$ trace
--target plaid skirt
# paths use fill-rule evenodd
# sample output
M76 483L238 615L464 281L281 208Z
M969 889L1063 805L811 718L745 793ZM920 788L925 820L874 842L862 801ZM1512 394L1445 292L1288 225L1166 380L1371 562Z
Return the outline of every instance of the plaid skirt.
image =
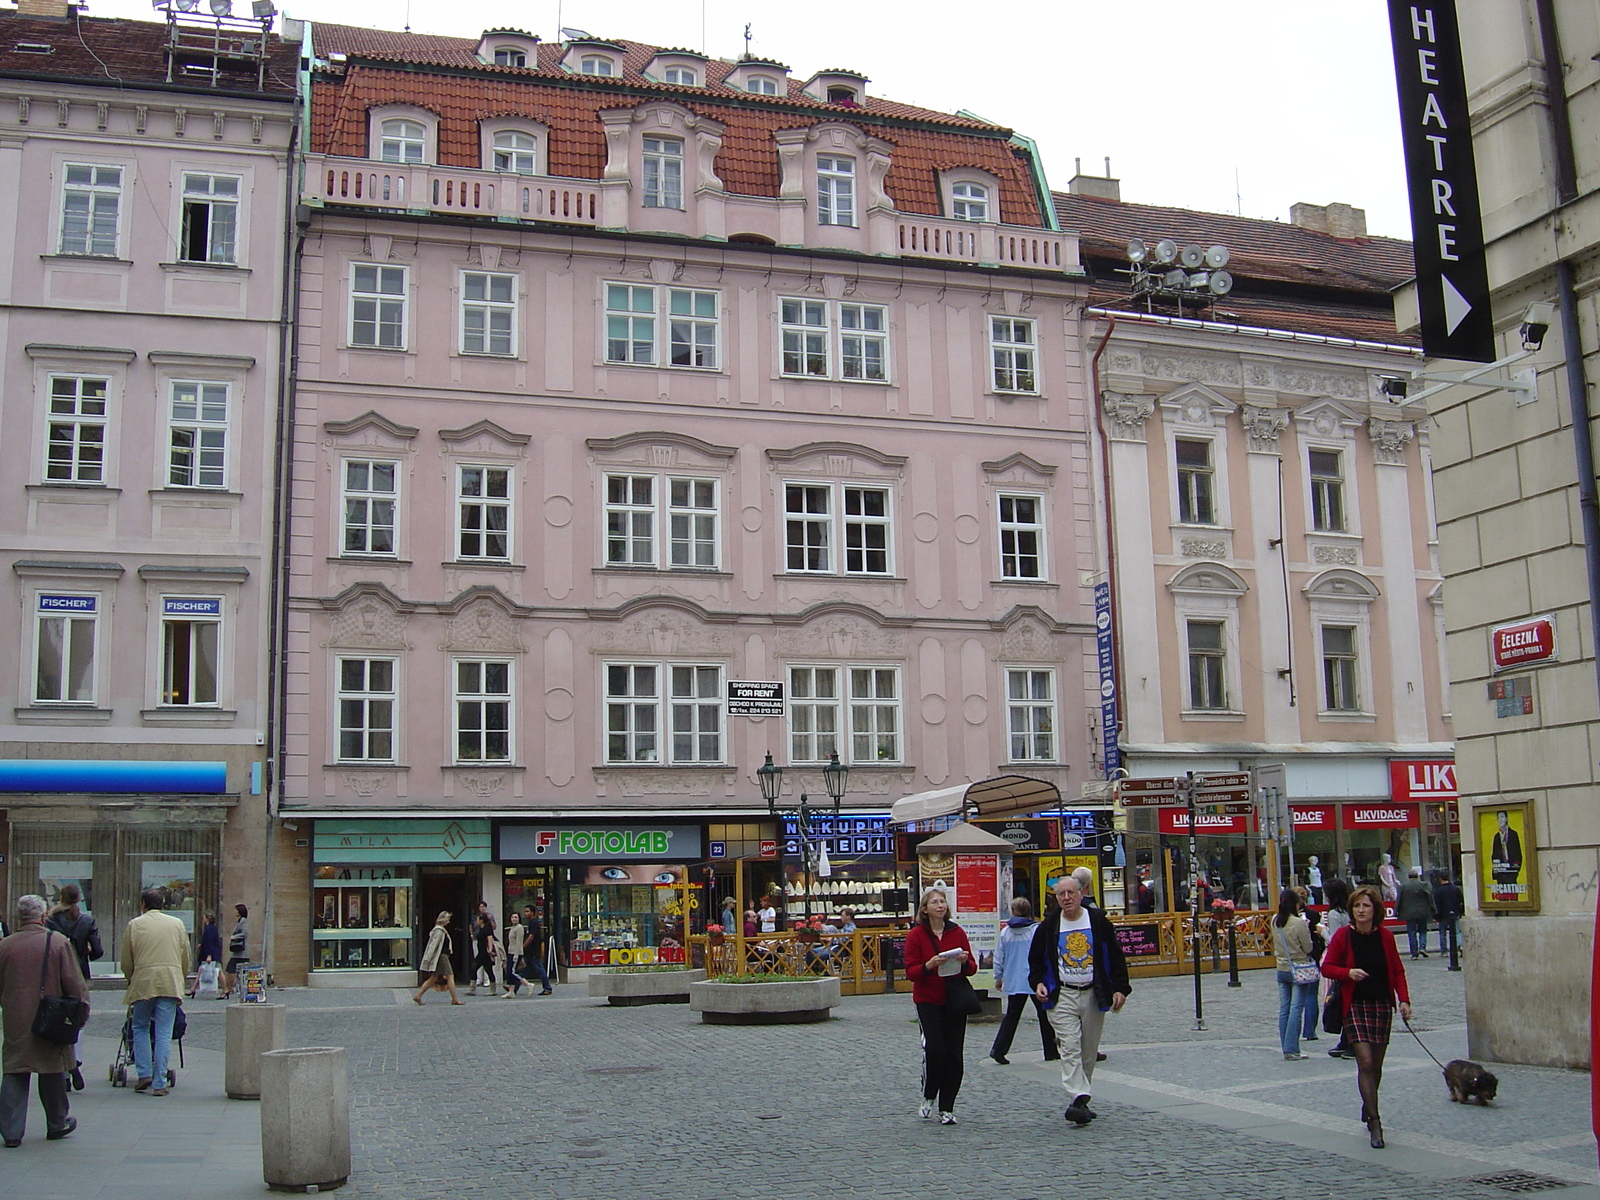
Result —
M1375 1045L1385 1045L1389 1043L1394 1009L1386 1002L1380 1001L1353 1001L1345 1017L1343 1035L1347 1043L1364 1042Z

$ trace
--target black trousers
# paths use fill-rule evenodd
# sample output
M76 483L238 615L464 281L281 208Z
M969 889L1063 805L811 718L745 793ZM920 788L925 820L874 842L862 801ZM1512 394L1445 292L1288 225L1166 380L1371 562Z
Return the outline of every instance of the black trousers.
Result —
M29 1090L29 1074L4 1074L0 1087L0 1140L10 1141L22 1139L25 1131L27 1102ZM67 1077L62 1072L36 1075L39 1098L45 1112L47 1132L57 1131L66 1125L69 1111Z
M963 1050L967 1019L965 1015L956 1014L942 1004L916 1003L924 1053L923 1076L923 1098L937 1101L938 1111L951 1112L963 1078Z
M1042 1046L1045 1059L1052 1060L1059 1057L1057 1041L1046 1010L1036 996L1025 993L1007 995L1007 1002L1003 1018L990 1051L991 1057L1002 1057L1010 1050L1022 1013L1031 999L1040 1026Z

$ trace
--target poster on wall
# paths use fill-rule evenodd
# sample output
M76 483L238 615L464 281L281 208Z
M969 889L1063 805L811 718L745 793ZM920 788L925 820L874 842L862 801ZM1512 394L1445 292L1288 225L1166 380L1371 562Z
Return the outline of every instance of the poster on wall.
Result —
M93 916L93 888L92 865L91 861L76 861L46 860L39 864L41 895L52 907L60 903L59 893L62 886L69 883L77 885L81 893L81 908L85 914Z
M981 956L992 953L997 945L1000 919L1000 855L985 853L956 853L955 857L954 918L966 932L974 953Z
M1474 808L1478 873L1478 908L1483 911L1538 912L1539 905L1533 808L1533 800L1524 800Z
M192 937L195 927L196 889L194 860L146 860L141 865L141 889L157 888L163 890L166 897L165 908L168 913L179 918Z

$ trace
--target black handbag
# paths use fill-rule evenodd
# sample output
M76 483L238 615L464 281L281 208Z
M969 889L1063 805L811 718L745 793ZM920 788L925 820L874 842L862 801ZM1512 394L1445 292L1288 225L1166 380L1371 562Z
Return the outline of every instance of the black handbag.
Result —
M982 1003L967 977L961 974L945 977L946 1006L953 1014L968 1017L978 1015L982 1010Z
M1332 981L1322 1015L1322 1029L1330 1035L1341 1035L1343 1022L1340 995L1341 981Z
M88 1017L88 1005L76 997L46 996L45 985L53 931L48 931L41 963L40 1000L32 1025L32 1034L62 1046L75 1044ZM74 960L73 968L78 967Z

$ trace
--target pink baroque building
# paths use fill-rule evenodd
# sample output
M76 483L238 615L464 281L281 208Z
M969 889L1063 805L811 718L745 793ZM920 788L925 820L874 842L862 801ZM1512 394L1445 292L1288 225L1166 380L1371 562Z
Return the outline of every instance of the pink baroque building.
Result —
M1268 878L1309 884L1319 901L1323 881L1403 882L1409 869L1459 874L1461 844L1443 646L1444 628L1426 413L1397 386L1418 361L1414 342L1395 333L1391 291L1413 272L1409 242L1366 235L1364 213L1347 205L1296 205L1288 223L1123 202L1115 179L1081 175L1055 203L1063 226L1077 231L1094 285L1087 334L1096 357L1099 415L1095 464L1107 503L1117 628L1122 767L1134 778L1237 773L1272 765L1292 822L1274 830L1257 815L1218 813L1197 817L1198 868L1214 891L1251 907L1265 903ZM1128 862L1151 881L1158 906L1188 906L1183 887L1191 845L1186 811L1148 808L1129 811ZM1274 832L1280 873L1265 870Z
M93 19L62 1L31 0L0 12L0 425L0 549L8 594L0 614L9 713L0 722L0 881L7 901L77 883L108 951L93 971L114 975L120 932L147 886L165 887L169 905L196 934L207 910L229 931L236 902L251 910L249 956L259 953L267 846L268 614L271 581L273 448L286 340L283 282L297 47L278 41L269 19L176 13L157 22Z
M417 939L441 909L535 910L564 964L674 957L687 879L697 909L718 910L725 895L804 890L792 833L770 817L754 775L769 754L782 771L783 806L825 796L823 769L835 756L850 771L841 813L820 823L835 873L811 890L815 911L905 912L886 815L899 796L1016 771L1075 790L1092 771L1086 686L1096 686L1090 588L1096 561L1081 311L1086 294L1075 238L1059 230L1031 143L994 124L881 100L859 74L827 70L802 81L781 64L598 40L550 44L504 29L476 41L321 25L311 28L311 118L298 235L299 320L286 683L287 760L276 878L282 905L300 895L300 942L280 920L276 975L330 985L413 979ZM732 683L781 684L782 706L761 717L729 702Z

